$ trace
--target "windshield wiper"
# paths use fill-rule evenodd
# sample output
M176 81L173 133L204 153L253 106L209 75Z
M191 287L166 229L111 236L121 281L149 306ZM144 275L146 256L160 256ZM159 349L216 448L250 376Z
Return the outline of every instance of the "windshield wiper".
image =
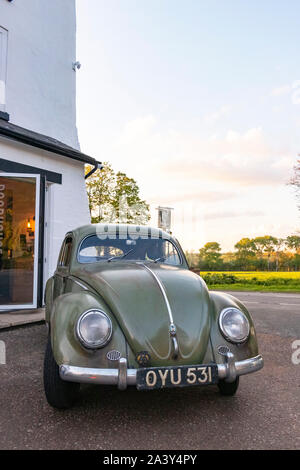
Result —
M133 251L134 251L135 248L132 249L120 256L114 256L108 259L107 262L110 262L115 259L120 259L124 258Z

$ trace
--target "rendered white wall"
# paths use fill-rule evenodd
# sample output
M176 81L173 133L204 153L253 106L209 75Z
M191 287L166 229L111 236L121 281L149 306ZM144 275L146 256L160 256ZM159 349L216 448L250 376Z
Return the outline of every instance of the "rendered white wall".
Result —
M45 270L45 278L50 277L54 272L56 265L60 247L65 234L76 227L90 223L90 218L84 178L84 164L64 157L53 154L5 139L0 138L0 158L60 173L62 174L62 185L55 184L51 184L47 194L49 211L48 214L48 226L45 234L46 238L46 251L45 255L47 259Z
M8 30L7 76L6 97L6 111L10 116L10 122L57 139L75 148L79 148L76 125L76 74L72 68L72 64L76 59L76 23L75 0L15 0L11 2L0 0L0 26Z
M7 30L6 30L0 26L0 111L6 112L5 111L5 90L6 78L7 58L7 44L8 34Z

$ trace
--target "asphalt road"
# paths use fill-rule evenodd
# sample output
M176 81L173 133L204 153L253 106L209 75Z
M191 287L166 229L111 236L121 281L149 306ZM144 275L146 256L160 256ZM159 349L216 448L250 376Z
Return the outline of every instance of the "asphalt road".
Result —
M300 295L282 294L235 293L235 295L245 301L255 320L261 352L265 360L265 368L258 373L242 377L238 394L234 397L221 397L215 387L205 388L141 392L131 389L121 393L113 387L89 386L83 387L78 405L71 410L63 411L54 410L47 405L43 392L42 375L43 354L47 333L44 325L35 326L0 332L0 340L5 341L7 350L7 366L0 366L0 449L134 449L160 450L225 449L300 449L300 365L293 365L291 360L293 340L300 339Z
M300 339L300 294L286 293L271 293L249 292L228 292L232 295L235 296L242 301L253 315L255 321L255 325L258 332L278 334L283 337L292 337L294 336Z

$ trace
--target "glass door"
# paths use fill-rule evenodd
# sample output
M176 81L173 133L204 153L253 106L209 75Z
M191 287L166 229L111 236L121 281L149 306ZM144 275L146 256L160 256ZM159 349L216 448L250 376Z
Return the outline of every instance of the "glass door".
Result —
M0 310L7 310L36 308L37 304L38 255L40 177L40 175L1 173L0 178Z

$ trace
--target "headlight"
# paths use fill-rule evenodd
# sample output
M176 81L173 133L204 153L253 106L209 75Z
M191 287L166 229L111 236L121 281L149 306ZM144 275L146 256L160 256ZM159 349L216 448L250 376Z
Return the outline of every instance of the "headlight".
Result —
M234 343L242 343L247 340L250 332L250 327L249 322L247 318L242 311L233 307L225 308L221 313L219 317L219 325L222 332L226 339Z
M92 309L82 314L77 323L76 330L77 336L79 340L83 346L89 349L97 349L103 347L108 343L111 338L112 332L112 324L110 319L105 313L100 310Z

